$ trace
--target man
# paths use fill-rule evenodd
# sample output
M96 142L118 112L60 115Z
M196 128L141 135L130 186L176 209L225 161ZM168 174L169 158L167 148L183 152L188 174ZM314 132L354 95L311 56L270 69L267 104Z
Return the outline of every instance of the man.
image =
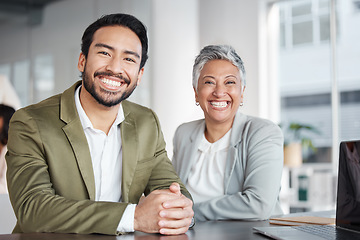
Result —
M37 104L22 109L15 113L10 124L7 159L8 169L7 177L10 197L18 222L13 232L45 232L117 234L134 231L153 232L170 235L183 233L187 231L193 215L191 197L174 171L165 151L165 144L157 117L151 110L125 100L133 91L140 82L146 61L148 44L146 30L143 24L133 16L124 14L112 14L100 18L86 29L82 38L82 48L77 67L82 73L82 81L78 82L61 94L52 97ZM143 193L146 197L139 202Z
M15 109L10 106L2 104L0 104L0 194L6 194L8 193L7 189L6 176L6 168L7 170L5 159L5 154L7 151L8 134L9 122L11 118L15 111Z

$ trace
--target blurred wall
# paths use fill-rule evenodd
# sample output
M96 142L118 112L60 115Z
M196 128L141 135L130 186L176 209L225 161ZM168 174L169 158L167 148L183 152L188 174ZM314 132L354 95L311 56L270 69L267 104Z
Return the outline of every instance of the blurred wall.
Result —
M77 69L77 62L80 51L80 45L82 33L89 24L102 15L109 13L120 12L132 14L141 20L147 26L149 37L149 60L145 68L145 73L141 83L129 99L152 108L158 114L167 144L168 154L172 156L172 138L176 128L181 123L203 117L202 111L196 106L191 81L192 68L193 62L200 49L207 44L229 44L233 46L243 59L247 73L247 85L245 93L245 104L241 111L247 114L268 118L276 122L278 118L278 107L277 82L273 81L272 73L267 66L268 41L267 16L267 0L259 0L148 0L64 0L47 5L43 12L42 24L34 26L18 23L0 24L0 57L0 67L9 64L11 79L18 74L15 84L18 89L25 86L28 93L26 105L38 101L44 97L33 90L36 82L36 76L34 68L34 60L37 56L50 55L52 60L51 64L53 68L53 88L47 95L60 93L79 79L79 73ZM26 68L16 68L20 64ZM19 77L20 72L25 77Z

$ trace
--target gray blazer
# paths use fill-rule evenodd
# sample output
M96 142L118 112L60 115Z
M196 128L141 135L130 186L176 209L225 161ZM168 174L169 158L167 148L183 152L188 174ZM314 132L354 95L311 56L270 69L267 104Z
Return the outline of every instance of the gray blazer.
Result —
M194 203L195 218L200 221L211 220L234 219L261 220L268 219L270 216L282 214L278 197L280 189L280 185L283 165L283 136L279 127L270 121L245 115L238 111L235 117L232 129L229 151L227 158L224 181L225 195L200 203ZM176 131L173 142L174 146L174 152L172 162L182 181L186 185L191 168L196 160L195 158L201 138L205 128L205 120L203 119L180 125Z

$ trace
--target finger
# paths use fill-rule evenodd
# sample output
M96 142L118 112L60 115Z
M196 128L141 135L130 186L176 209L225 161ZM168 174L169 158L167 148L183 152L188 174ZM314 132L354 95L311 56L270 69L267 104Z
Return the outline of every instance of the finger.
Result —
M178 235L186 233L188 231L188 227L184 227L182 228L161 228L159 231L160 234L167 235ZM185 238L183 239L187 239L189 238Z
M180 234L185 232L188 230L191 223L191 218L183 218L185 219L175 220L167 219L163 219L158 222L159 232L163 234Z
M171 192L172 192L180 196L181 194L180 187L179 183L175 182L171 184L169 188Z
M158 199L163 202L162 203L166 201L173 200L181 198L181 194L179 197L179 195L172 192L168 189L164 189L162 190L156 190L150 193L148 196L152 196L154 198Z
M180 208L173 208L169 209L164 209L159 212L160 217L165 220L178 220L185 219L189 218L191 223L191 219L194 215L193 209L191 208L184 208L186 209Z
M169 199L163 202L163 207L168 209L169 208L181 208L192 207L193 203L192 201L183 195L180 196L182 197Z
M182 218L184 219L179 219L175 220L171 219L163 219L158 222L158 225L159 229L164 228L178 228L189 227L191 223L191 218Z

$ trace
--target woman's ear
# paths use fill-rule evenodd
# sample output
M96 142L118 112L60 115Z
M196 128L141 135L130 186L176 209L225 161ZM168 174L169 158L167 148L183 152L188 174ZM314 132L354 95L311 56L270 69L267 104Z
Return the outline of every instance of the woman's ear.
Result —
M193 88L195 95L195 101L198 102L198 94L195 88L193 86Z
M241 90L240 102L243 103L244 92L246 87L244 85L243 87L242 85Z

